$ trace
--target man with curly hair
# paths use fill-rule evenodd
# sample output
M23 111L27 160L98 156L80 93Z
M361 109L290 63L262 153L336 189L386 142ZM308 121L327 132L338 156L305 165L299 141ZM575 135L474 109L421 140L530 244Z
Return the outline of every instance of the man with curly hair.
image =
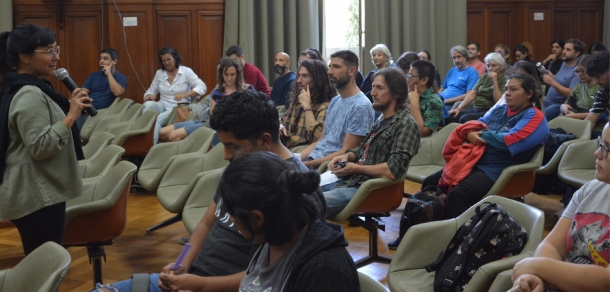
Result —
M281 132L284 138L284 144L295 151L302 150L303 147L317 141L321 136L323 132L327 108L331 99L336 95L336 91L331 84L327 72L328 68L321 60L303 60L298 71L295 84L292 87L286 102L288 108L283 118L280 127Z
M610 99L609 95L610 91L610 54L608 51L604 51L593 56L586 64L587 68L586 72L590 77L597 78L600 88L597 93L592 107L589 114L586 118L594 127L603 114L606 113L610 114ZM597 133L599 136L601 133Z

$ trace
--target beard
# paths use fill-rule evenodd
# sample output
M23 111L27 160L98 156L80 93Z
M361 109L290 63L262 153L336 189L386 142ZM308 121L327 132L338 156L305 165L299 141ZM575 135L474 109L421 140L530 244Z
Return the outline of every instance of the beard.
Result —
M277 74L281 75L286 71L287 67L288 66L283 66L275 65L274 68L274 72Z
M349 83L350 79L348 75L347 75L342 78L337 78L335 82L331 81L331 84L337 89L339 89L343 87Z
M387 109L389 105L387 104L375 104L375 102L372 106L372 107L375 111L382 112Z

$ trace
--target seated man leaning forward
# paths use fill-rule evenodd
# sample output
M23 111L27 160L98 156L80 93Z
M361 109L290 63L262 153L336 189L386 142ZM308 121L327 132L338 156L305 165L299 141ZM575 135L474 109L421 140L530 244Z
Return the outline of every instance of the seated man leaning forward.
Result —
M311 144L300 152L306 166L311 167L316 167L338 155L343 154L348 149L359 146L374 120L374 113L369 100L356 86L355 77L358 70L358 58L356 54L348 50L342 50L332 53L328 73L330 81L340 94L332 99L326 113L324 132L321 139Z
M250 253L254 247L251 241L243 237L230 219L230 215L220 195L216 193L203 217L191 235L189 241L192 246L178 270L171 270L173 263L166 265L159 274L150 274L149 291L237 291L250 261ZM230 162L249 153L259 151L269 151L277 155L298 171L307 171L306 167L279 140L279 117L276 107L265 94L251 90L242 90L225 97L216 107L210 118L210 127L217 131L220 141L224 146L224 159ZM319 189L309 197L319 216L325 213L325 205L322 193ZM99 289L98 291L131 291L132 281L126 280Z
M373 108L382 113L362 143L358 147L350 149L344 154L333 158L329 164L329 169L341 179L336 182L323 187L324 195L327 206L327 216L333 215L341 211L353 197L360 185L367 180L377 177L395 179L400 177L404 174L411 159L418 151L420 144L420 132L419 127L407 109L407 83L403 73L395 68L384 68L375 73L373 77L373 87L371 93L374 101Z

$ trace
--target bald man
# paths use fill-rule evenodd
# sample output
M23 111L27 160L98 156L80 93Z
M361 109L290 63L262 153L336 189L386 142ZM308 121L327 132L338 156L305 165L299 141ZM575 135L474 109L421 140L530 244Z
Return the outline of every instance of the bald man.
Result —
M284 52L280 52L276 54L275 61L274 72L280 76L274 80L273 87L270 98L274 102L276 106L285 105L286 101L286 97L288 96L291 85L297 76L294 73L290 71L290 56Z

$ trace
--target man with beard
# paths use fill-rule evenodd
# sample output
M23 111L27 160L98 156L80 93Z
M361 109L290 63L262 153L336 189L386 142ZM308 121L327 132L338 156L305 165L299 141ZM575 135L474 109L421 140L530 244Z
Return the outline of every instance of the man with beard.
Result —
M475 42L470 42L467 46L468 55L467 64L478 72L480 78L484 74L486 70L487 69L485 64L479 60L480 53L481 49L481 45L479 43Z
M554 75L547 71L548 73L543 75L543 81L549 88L546 99L543 105L544 110L543 110L545 117L549 121L560 115L560 106L565 103L572 90L570 90L581 82L578 76L574 74L574 71L578 57L582 55L584 51L584 43L577 39L570 39L565 42L562 57L563 63L559 71Z
M373 88L371 92L374 101L373 108L382 113L359 146L348 150L342 155L334 157L328 165L329 170L342 179L338 181L322 187L327 207L326 217L330 216L340 212L349 202L363 182L373 178L385 178L396 179L404 174L411 159L418 151L420 144L420 131L418 125L410 114L407 105L408 84L403 72L395 68L384 68L375 73L373 77Z
M455 66L449 70L438 94L443 100L445 105L444 110L444 117L449 118L448 112L452 107L455 102L464 100L466 96L474 87L479 79L479 74L475 69L469 66L467 62L468 56L468 52L466 48L460 45L458 45L451 48L450 53Z
M597 121L605 114L610 114L610 54L608 51L604 51L593 56L587 63L587 75L598 80L600 87L597 93L592 107L589 114L585 119L592 123L592 127L597 124ZM601 131L594 131L591 138L593 139L601 135Z
M296 77L295 73L290 71L290 56L284 52L278 52L275 58L274 72L280 76L276 78L273 84L273 89L270 98L274 103L277 106L285 105L285 100L289 92L291 86Z
M330 81L340 94L332 99L326 113L324 132L321 139L311 144L300 152L306 166L316 168L324 162L329 160L338 155L344 154L346 150L358 146L366 135L374 119L374 113L369 100L356 85L355 79L358 69L358 58L356 54L348 50L341 50L332 54L328 72Z

